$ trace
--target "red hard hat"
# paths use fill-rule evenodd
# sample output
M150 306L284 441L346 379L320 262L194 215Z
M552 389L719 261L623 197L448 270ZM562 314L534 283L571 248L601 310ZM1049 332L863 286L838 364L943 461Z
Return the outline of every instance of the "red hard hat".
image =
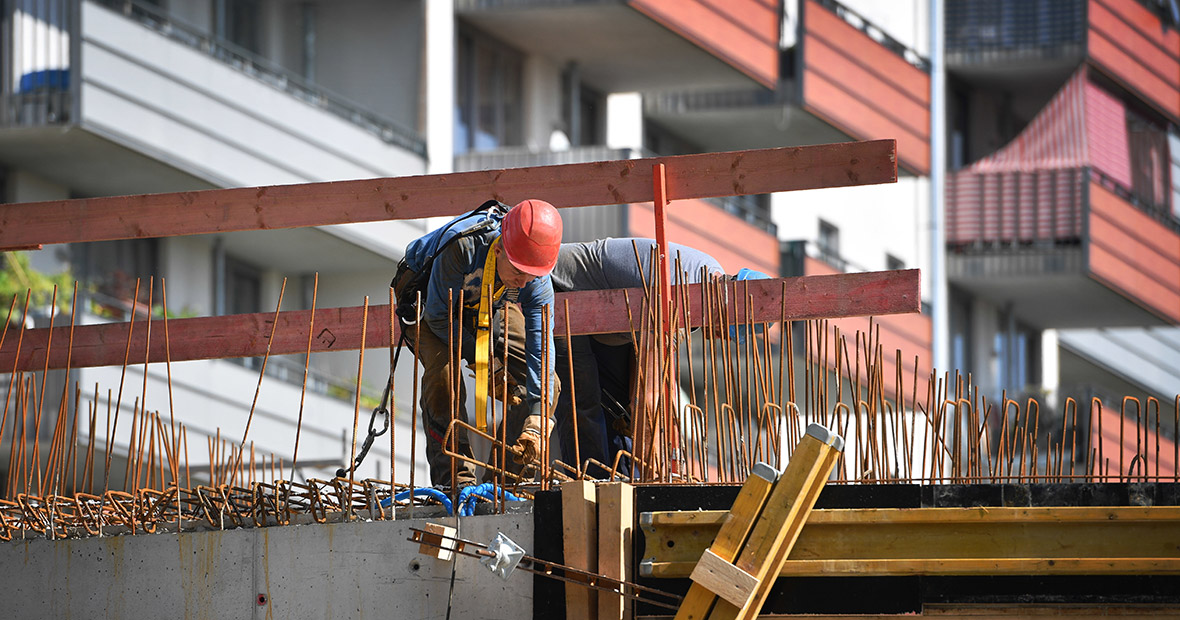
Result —
M510 263L521 271L537 276L545 276L551 272L556 262L562 237L562 221L557 209L547 202L535 198L521 202L508 211L501 224L501 232L504 250Z

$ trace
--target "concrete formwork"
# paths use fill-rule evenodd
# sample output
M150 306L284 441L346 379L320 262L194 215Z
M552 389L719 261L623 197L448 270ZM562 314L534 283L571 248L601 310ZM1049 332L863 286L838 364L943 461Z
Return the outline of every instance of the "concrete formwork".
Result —
M417 544L408 541L411 527L422 527L426 519L297 525L260 528L58 540L34 539L0 544L0 572L3 576L4 608L0 618L182 618L187 619L282 618L445 618L450 603L453 618L517 619L531 615L533 576L518 570L503 581L473 558L457 557L453 596L449 596L452 564L419 554ZM461 518L460 537L486 543L500 530L530 552L533 545L533 515L526 513ZM454 518L431 519L454 526Z

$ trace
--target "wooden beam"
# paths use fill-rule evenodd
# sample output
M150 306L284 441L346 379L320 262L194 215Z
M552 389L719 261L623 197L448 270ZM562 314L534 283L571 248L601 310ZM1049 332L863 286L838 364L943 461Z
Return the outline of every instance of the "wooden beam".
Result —
M1005 507L813 510L780 574L794 576L883 575L1087 574L1180 573L1180 506L1097 507ZM727 511L681 511L641 514L640 521L646 541L640 573L646 577L684 577L692 573L697 559L726 524Z
M633 582L632 568L633 564L634 486L620 482L600 483L597 488L598 520L598 573L607 577L627 582ZM605 591L598 591L598 619L603 620L624 620L632 617L631 598Z
M920 311L919 270L896 271L802 277L741 282L736 316L744 316L745 294L753 295L752 316L759 322L779 321L784 309L788 320L911 313ZM169 320L171 361L179 361L260 356L264 354L275 313L262 313ZM642 289L617 289L558 294L556 304L560 308L568 297L571 308L577 309L570 318L572 335L629 332L628 304L637 327L642 316L643 294ZM128 323L108 323L74 328L72 368L122 365L127 345ZM312 344L312 352L356 350L360 345L362 307L317 309ZM310 310L280 312L271 351L272 355L306 353ZM16 367L19 372L44 369L48 328L26 330ZM66 367L69 330L60 328L70 317L58 317L48 365L52 370ZM137 321L131 338L132 363L144 362L146 320ZM6 338L0 351L0 373L12 372L18 339ZM154 321L157 325L150 349L150 362L165 361L165 348L160 319ZM700 285L689 286L693 325L701 325ZM389 305L369 306L369 322L377 325L388 321ZM369 334L367 348L389 347L389 329ZM565 334L564 314L556 311L555 334Z
M163 237L236 231L275 229L457 215L492 197L510 205L527 198L540 198L563 208L653 201L652 170L657 163L666 166L668 200L675 200L896 182L896 141L873 141L483 171L277 186L197 191L0 205L0 249L46 244Z
M560 486L561 496L564 564L573 568L593 572L598 570L598 525L595 484L587 480L568 481ZM593 620L597 617L598 592L582 585L567 582L565 586L566 616L567 620Z

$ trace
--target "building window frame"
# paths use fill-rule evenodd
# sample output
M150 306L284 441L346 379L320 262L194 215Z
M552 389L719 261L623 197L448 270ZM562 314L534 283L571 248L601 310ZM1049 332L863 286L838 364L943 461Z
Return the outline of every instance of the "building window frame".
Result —
M456 68L454 154L459 155L467 152L492 150L503 147L524 145L523 87L524 55L517 50L472 28L460 25L456 37Z

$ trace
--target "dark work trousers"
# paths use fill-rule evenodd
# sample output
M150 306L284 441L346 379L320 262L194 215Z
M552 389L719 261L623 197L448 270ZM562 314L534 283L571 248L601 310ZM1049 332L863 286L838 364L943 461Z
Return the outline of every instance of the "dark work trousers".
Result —
M474 417L466 416L466 394L463 382L459 381L458 390L453 390L455 351L449 349L448 344L423 325L421 330L418 358L423 367L421 406L426 436L426 454L430 469L431 482L435 486L451 486L451 457L444 453L442 442L454 410L456 417L474 425ZM504 324L503 311L508 315L508 370L518 385L527 385L527 363L525 355L525 320L519 308L516 304L505 304L505 309L494 312L493 321L498 325ZM529 415L529 405L523 398L520 404L509 407L507 418L507 444L512 445L520 434ZM456 480L459 488L476 483L475 467L472 463L456 459ZM455 452L467 458L473 458L466 431L459 429L454 433L457 444ZM502 333L497 333L493 341L493 350L497 359L502 359L505 340ZM464 351L462 357L470 367L474 367L474 351ZM521 466L513 462L509 453L507 461L509 471L519 473ZM494 463L499 460L493 454L486 462ZM416 331L412 327L408 333L412 341ZM489 404L489 427L492 422ZM465 330L470 321L463 321ZM493 386L489 385L489 393L493 392ZM491 477L485 473L485 481ZM560 385L555 381L555 390Z
M619 450L630 451L630 438L626 421L619 416L630 410L631 392L631 379L634 363L633 344L614 346L604 344L591 336L574 336L568 341L563 337L555 338L557 375L562 376L565 387L558 398L555 428L563 462L574 465L576 453L584 465L591 458L608 468L613 465L615 455ZM593 464L586 469L589 475L596 478L606 478L609 474L609 470ZM577 446L575 446L573 417L574 403L571 394L576 398L577 426ZM619 471L627 472L629 462L622 462ZM570 377L570 355L573 359L573 371Z

